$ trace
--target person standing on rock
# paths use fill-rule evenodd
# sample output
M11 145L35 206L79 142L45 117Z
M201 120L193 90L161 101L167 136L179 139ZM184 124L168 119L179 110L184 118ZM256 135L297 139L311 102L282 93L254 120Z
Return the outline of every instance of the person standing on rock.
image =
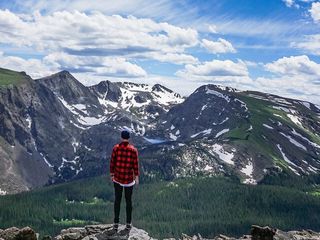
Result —
M114 219L113 228L110 234L114 234L118 232L119 219L120 211L120 207L123 189L125 193L126 207L126 228L119 232L118 234L123 235L128 235L132 227L131 221L132 219L132 198L133 186L139 184L139 170L138 151L133 145L129 143L130 132L124 129L121 133L121 142L113 147L110 163L110 175L114 185L115 194L114 211Z

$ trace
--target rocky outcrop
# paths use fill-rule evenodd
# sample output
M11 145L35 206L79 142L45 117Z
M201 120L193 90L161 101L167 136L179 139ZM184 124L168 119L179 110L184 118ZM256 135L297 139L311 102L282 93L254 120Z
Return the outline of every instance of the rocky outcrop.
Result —
M73 227L61 230L60 234L54 237L48 236L43 236L40 240L103 240L114 239L143 240L155 240L155 238L151 237L146 231L133 227L129 234L121 236L117 234L110 236L110 232L112 228L112 224L101 224L99 225L88 225L84 227ZM262 227L253 225L251 229L251 235L245 235L239 238L230 237L220 234L211 240L289 240L293 239L298 240L320 240L320 233L311 230L293 231L285 232L281 230L268 227ZM39 234L29 227L21 228L12 227L4 230L0 230L0 240L39 240ZM211 239L203 238L200 234L191 236L182 233L179 240L209 240ZM125 225L120 225L119 228L118 233L125 228ZM163 240L175 240L175 238L166 238Z
M291 240L293 239L298 240L319 240L320 238L320 233L311 230L293 231L285 232L281 230L273 228L267 227L269 226L264 227L256 226L258 225L253 225L251 229L251 235L245 235L239 238L235 238L226 236L224 235L220 235L214 238L214 240ZM203 240L206 238L202 238L201 235L191 237L184 234L182 236L182 240Z
M36 240L39 238L39 234L35 232L32 228L28 227L23 227L25 228L20 229L16 227L13 227L3 230L0 229L0 240L2 239L7 240Z

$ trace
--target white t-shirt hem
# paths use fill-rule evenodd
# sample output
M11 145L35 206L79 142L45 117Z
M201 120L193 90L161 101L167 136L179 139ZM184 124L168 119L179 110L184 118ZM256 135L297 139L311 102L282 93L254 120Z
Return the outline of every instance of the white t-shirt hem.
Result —
M129 187L134 185L135 184L135 180L133 180L133 182L127 184L123 184L118 182L114 180L112 181L115 182L119 184L124 187Z

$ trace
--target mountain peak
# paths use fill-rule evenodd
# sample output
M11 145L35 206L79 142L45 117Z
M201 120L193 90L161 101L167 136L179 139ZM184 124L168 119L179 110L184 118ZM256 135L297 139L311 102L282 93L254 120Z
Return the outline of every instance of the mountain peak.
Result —
M174 92L172 90L160 84L155 84L154 86L153 84L152 91L159 91L163 92L165 91L170 93Z
M37 80L53 80L57 81L57 80L61 81L62 80L66 80L66 78L69 82L71 78L74 81L78 82L78 81L70 72L66 70L61 70L63 71L58 72L42 78L36 79Z
M52 75L55 75L63 77L70 77L74 78L74 77L70 72L66 70L61 70L63 71L58 72Z

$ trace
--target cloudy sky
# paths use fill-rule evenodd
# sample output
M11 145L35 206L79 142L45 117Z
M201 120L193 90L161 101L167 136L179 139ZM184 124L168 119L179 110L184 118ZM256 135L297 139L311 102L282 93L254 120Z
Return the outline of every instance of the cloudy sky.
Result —
M224 85L246 90L256 90L309 101L320 104L320 0L213 0L209 1L197 0L174 1L168 0L143 0L117 1L99 0L92 1L80 0L66 0L44 1L38 0L10 1L0 0L0 67L25 71L35 79L63 70L68 70L86 85L91 85L103 80L140 82L152 84L160 83L184 95L190 94L199 86L210 83Z

